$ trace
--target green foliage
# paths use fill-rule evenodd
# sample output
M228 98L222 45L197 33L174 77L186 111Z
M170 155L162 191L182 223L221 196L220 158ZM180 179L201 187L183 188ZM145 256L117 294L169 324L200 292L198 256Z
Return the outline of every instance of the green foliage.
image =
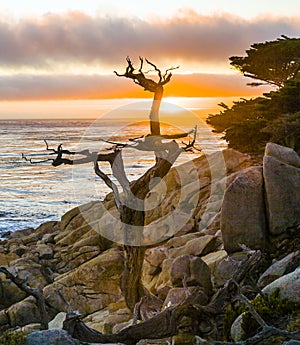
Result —
M233 124L237 124L247 120L253 120L258 119L262 117L261 110L262 103L266 98L260 97L261 98L252 99L248 100L244 99L234 102L232 107L230 108L224 103L218 104L225 110L221 110L219 114L209 115L206 122L214 127L216 132L222 132Z
M299 304L288 300L279 298L279 289L276 289L273 293L268 296L265 301L261 296L257 296L251 303L255 309L266 322L270 324L273 324L281 318L292 314L299 308ZM246 334L246 338L256 333L259 326L249 311L246 311L243 316L241 325L244 330Z
M289 115L283 115L278 118L261 130L266 133L270 135L270 141L276 143L289 147L293 149L300 154L300 112Z
M300 76L298 79L294 80L287 81L283 87L277 91L273 91L269 93L265 93L264 95L266 99L262 99L260 110L262 111L265 117L269 114L269 118L271 119L279 115L283 114L294 113L300 110Z
M293 318L292 320L289 320L287 327L286 327L289 332L292 332L299 331L300 327L300 312L298 312Z
M10 330L6 330L0 338L0 345L24 345L25 343L25 338L22 332L13 332Z
M231 327L235 319L239 316L240 308L238 308L234 309L232 305L229 305L226 310L224 315L223 322L223 340L225 341L229 341L230 339L230 335Z
M247 76L262 80L280 87L277 91L266 93L262 96L257 98L248 100L244 99L234 103L232 108L223 103L219 104L223 109L217 114L209 115L207 121L214 128L216 132L224 132L224 139L227 140L229 147L248 153L262 153L265 145L269 141L291 147L300 154L300 141L299 137L300 119L300 39L292 39L282 38L275 41L253 44L250 50L247 50L247 57L234 57L230 58L231 64Z
M243 152L252 153L262 152L266 143L270 141L289 147L300 153L300 138L299 134L300 126L300 79L288 81L284 87L279 90L264 94L264 97L260 97L253 99L235 102L231 108L221 103L223 110L219 114L211 115L207 118L207 123L214 127L217 132L224 132L224 138L228 143L230 147L239 150Z
M261 131L266 125L266 121L262 119L257 120L249 120L239 123L234 124L225 131L225 139L229 142L229 146L243 152L251 152L255 153L263 150L266 142L269 141L270 135L266 132ZM252 139L255 138L255 140Z
M300 307L300 303L292 302L286 299L279 299L279 289L276 289L273 293L268 296L266 296L266 300L261 297L262 296L258 296L250 302L254 308L267 323L272 325L282 319L295 314L299 311ZM226 309L223 321L223 336L225 341L230 341L230 333L231 327L235 319L244 312L241 325L245 333L245 339L250 337L256 333L257 333L259 326L245 305L241 305L235 308L234 309L231 305ZM280 328L284 327L284 322L279 325Z
M283 37L273 41L269 41L262 43L256 43L252 45L250 49L246 51L247 56L243 57L234 56L230 58L231 64L233 66L240 71L247 77L248 77L281 87L285 84L285 82L291 79L295 79L300 76L299 72L300 70L300 39L296 38L290 39L292 38ZM262 83L249 84L253 86L261 85Z

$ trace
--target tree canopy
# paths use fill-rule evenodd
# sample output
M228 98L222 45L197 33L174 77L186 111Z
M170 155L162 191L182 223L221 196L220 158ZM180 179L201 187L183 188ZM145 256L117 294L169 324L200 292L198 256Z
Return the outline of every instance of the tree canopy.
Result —
M214 127L215 132L223 133L230 147L249 153L258 153L263 151L266 142L270 141L287 146L291 147L300 153L300 39L284 37L271 42L259 43L253 44L247 52L247 57L230 57L231 65L243 72L245 76L260 80L278 87L277 91L272 91L254 99L242 99L236 102L230 107L223 103L219 104L223 109L217 114L208 115L207 123ZM262 83L255 83L256 86Z
M290 38L283 36L274 41L269 41L262 43L254 43L249 50L246 50L247 56L243 57L235 56L230 57L231 65L243 73L247 77L280 87L284 86L286 81L300 77L300 38ZM262 85L263 83L259 82L258 82L248 84L254 86Z

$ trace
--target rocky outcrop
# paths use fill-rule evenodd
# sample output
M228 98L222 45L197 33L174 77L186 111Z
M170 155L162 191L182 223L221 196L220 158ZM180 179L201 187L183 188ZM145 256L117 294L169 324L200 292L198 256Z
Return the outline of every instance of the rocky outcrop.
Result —
M221 232L225 250L229 253L239 252L241 243L253 249L263 249L266 243L266 238L272 236L283 234L291 228L296 228L300 223L300 159L297 153L291 149L270 143L266 147L265 155L263 159L263 167L253 167L239 172L233 181L226 190L222 206L221 217Z
M283 233L290 227L294 227L300 223L300 159L296 152L290 149L274 144L268 144L266 148L266 153L264 157L264 161L263 166L268 214L269 230L271 234L277 235Z
M15 260L10 261L9 265L5 266L10 268L10 272L18 275L21 279L25 279L30 286L34 288L43 288L49 283L46 270L42 263L37 261L34 255L24 255L24 256ZM2 279L0 290L3 297L0 301L0 308L6 308L13 304L18 302L22 300L26 297L26 293L17 288L15 284L8 280L2 277L1 281Z
M240 243L254 249L264 249L273 236L281 243L277 234L283 234L286 229L297 225L297 197L288 204L293 210L287 223L280 221L280 232L268 229L268 221L275 218L271 214L274 207L270 188L278 190L279 186L271 187L275 180L273 175L263 170L271 168L267 157L263 167L252 167L249 157L233 150L226 150L221 154L214 154L209 157L202 156L187 164L171 170L164 180L166 189L163 197L159 201L159 207L148 208L145 221L153 226L144 232L145 239L150 242L154 237L165 240L158 246L146 250L142 280L148 290L163 302L162 309L177 305L197 291L195 303L202 306L206 305L233 275L244 260L248 258L250 252L241 250ZM104 333L116 332L132 324L134 316L126 307L120 288L120 277L124 268L123 248L111 240L121 238L117 211L111 194L103 202L93 202L74 209L66 213L59 222L49 222L34 230L16 233L2 243L0 254L0 265L4 265L31 285L43 290L50 319L66 311L67 307L59 292L64 296L74 310L78 310L88 326ZM1 298L0 330L17 326L35 325L31 330L36 330L41 320L33 297L28 297L11 283L1 276L0 292L5 294L5 304ZM297 266L298 251L294 249L294 254L281 256L264 274L260 273L259 285L272 292L275 286L291 287L282 291L282 296L297 294L299 280ZM266 147L266 155L280 163L279 173L292 175L284 177L289 189L289 199L293 199L292 182L296 191L298 187L292 171L299 169L298 157L293 151L271 144ZM203 335L209 334L208 325L202 320L199 326ZM174 341L178 343L188 341L183 330ZM154 189L148 196L149 206L159 193ZM172 221L165 226L164 221L172 214ZM281 198L285 203L287 197L281 188ZM184 210L189 211L189 219L185 222ZM183 319L182 325L190 321ZM280 216L285 217L284 209ZM55 324L63 322L59 319Z
M261 249L264 247L266 238L266 230L265 209L263 191L263 179L261 167L252 167L241 172L237 176L227 189L224 196L224 200L222 205L221 220L221 228L224 245L225 250L229 253L240 251L240 245L243 244L253 249Z
M47 301L54 309L59 311L63 309L66 310L66 307L57 292L61 291L74 310L78 310L81 314L86 315L93 313L104 308L113 302L115 302L121 298L121 293L119 285L120 281L120 276L124 268L123 260L124 262L123 253L117 248L112 248L81 265L77 268L57 278L54 283L45 287L44 294Z

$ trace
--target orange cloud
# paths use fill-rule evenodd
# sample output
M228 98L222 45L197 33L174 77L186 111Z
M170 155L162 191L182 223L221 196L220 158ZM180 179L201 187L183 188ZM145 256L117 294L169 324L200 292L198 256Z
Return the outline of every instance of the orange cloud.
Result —
M16 76L3 76L0 80L0 100L12 101L21 100L49 100L54 99L59 100L82 99L121 98L152 97L152 95L141 88L130 80L125 78L119 78L114 75L109 76L97 75L88 76L84 75L75 76L73 75L47 75L43 76L37 75L18 75ZM256 94L260 94L269 88L251 88L246 85L247 80L243 77L238 75L196 74L174 74L169 84L165 85L165 96L207 97L230 96L252 96Z

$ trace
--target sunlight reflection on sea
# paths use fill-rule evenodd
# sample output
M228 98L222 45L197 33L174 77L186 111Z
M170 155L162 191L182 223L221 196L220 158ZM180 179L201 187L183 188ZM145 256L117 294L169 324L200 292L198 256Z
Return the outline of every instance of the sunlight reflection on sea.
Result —
M22 153L31 158L38 159L46 153L44 139L48 141L50 147L56 147L61 144L68 149L75 149L80 146L83 136L91 149L97 150L101 138L111 138L111 134L115 133L113 140L124 140L148 133L148 123L139 121L135 116L128 125L129 121L105 117L95 123L91 120L0 120L1 133L0 140L0 235L5 232L37 226L42 223L49 220L56 220L68 210L80 204L95 200L102 200L109 190L100 180L97 189L87 188L80 189L80 193L74 189L72 166L61 166L54 169L49 162L37 164L30 164L22 159ZM128 150L124 156L125 160L125 167L130 180L136 179L153 163L153 156L150 152L137 156L134 151ZM78 168L78 174L84 176L86 184L98 181L91 164L87 164ZM174 116L174 108L165 106L165 121L168 122L168 116ZM210 133L206 138L204 133L201 141L206 145L212 144ZM184 162L187 158L181 155L176 164ZM221 140L217 139L219 147L226 147L225 143ZM146 104L140 108L141 114L145 112ZM186 122L186 129L190 128L190 124ZM217 148L212 146L212 151Z

